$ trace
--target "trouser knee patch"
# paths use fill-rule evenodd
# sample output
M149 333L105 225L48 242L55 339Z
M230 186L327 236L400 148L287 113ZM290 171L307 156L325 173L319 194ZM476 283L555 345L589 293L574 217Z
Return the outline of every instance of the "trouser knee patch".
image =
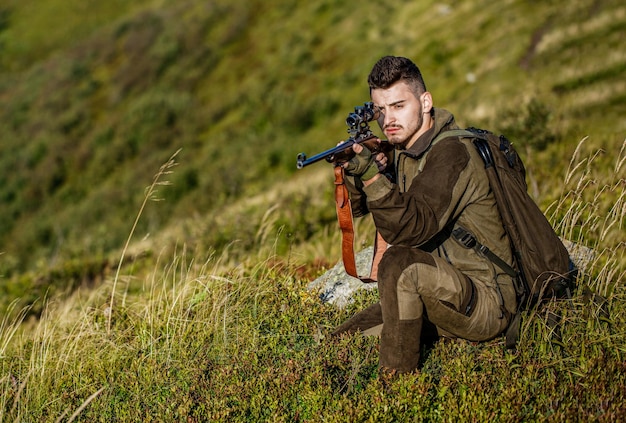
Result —
M436 262L434 258L431 254L416 248L404 246L392 246L386 251L381 260L379 267L379 280L387 281L388 280L397 280L405 269L415 263L422 263L436 267Z

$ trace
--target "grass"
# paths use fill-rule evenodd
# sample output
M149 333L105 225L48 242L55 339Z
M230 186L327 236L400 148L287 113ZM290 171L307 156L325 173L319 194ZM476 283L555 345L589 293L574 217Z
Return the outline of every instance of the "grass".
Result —
M114 303L117 284L124 260L127 251L138 223L146 206L149 201L159 201L159 197L156 197L159 186L169 185L171 182L162 180L163 177L168 175L173 172L171 169L176 166L175 158L181 150L178 150L159 169L159 170L155 175L152 184L146 188L144 198L123 249L120 258L113 281L113 286L111 290L111 297L108 309L107 332L110 332L111 326L111 320L115 311L114 307L115 303Z
M1 96L0 188L0 421L395 421L399 420L620 421L625 416L624 258L624 95L620 49L625 7L617 0L528 3L521 1L489 4L467 0L448 8L431 1L358 5L321 0L297 5L287 1L152 1L93 4L85 15L83 2L48 0L38 8L29 0L0 5ZM424 352L422 371L385 384L377 378L377 338L328 338L329 330L376 298L376 292L361 293L345 310L322 304L306 285L340 258L340 237L332 203L332 174L323 166L295 171L295 155L302 151L311 154L331 147L346 136L343 118L367 98L364 78L377 57L391 53L416 59L438 104L454 112L462 126L480 126L508 135L524 158L533 195L562 236L593 252L582 264L586 283L608 299L609 317L581 291L571 303L557 303L525 317L518 351L506 351L501 338L487 343L441 343ZM157 207L147 207L144 184L167 158L180 148L175 169ZM357 221L357 248L372 243L372 221ZM545 323L548 310L564 319L559 335Z
M625 215L623 191L609 188L621 186L624 149L613 156L615 162L610 172L596 167L593 158L574 155L554 212L564 214L559 231L564 234L577 233L577 243L593 246L595 257L582 268L589 288L605 296L611 313L607 317L597 303L590 302L581 289L571 302L557 302L525 316L518 350L507 350L501 338L486 343L456 342L438 343L425 350L421 371L389 381L378 379L378 338L357 336L329 337L329 331L354 312L377 299L376 291L360 291L348 308L340 309L321 303L316 293L307 289L308 282L325 269L311 261L311 243L295 244L279 254L280 238L285 235L277 215L290 212L269 209L258 228L259 252L242 259L234 243L221 254L184 245L160 254L139 275L126 274L129 284L113 313L106 313L117 277L93 289L78 289L68 299L50 298L40 319L23 322L24 312L0 325L0 421L225 421L332 421L463 420L540 421L619 420L626 415L624 388L626 384L626 339L621 328L624 324L626 270L622 234ZM562 318L558 337L544 316L548 311ZM576 218L589 208L606 217L598 220ZM338 238L329 232L320 242L331 251ZM288 188L275 191L274 202L291 195Z

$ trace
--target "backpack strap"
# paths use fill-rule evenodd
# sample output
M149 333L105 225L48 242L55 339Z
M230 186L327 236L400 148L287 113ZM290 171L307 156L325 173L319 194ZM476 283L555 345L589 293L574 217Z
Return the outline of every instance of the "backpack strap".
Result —
M463 247L473 249L481 255L485 256L497 266L513 278L517 278L519 276L517 271L487 247L479 242L472 233L471 233L464 228L460 226L453 230L452 235Z

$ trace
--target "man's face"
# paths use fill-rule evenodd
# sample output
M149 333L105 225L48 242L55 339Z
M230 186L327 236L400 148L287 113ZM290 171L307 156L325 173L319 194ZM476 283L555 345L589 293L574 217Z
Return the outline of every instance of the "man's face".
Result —
M380 111L382 115L378 122L387 138L390 143L408 148L430 127L430 118L427 123L424 120L424 108L421 106L424 99L424 94L418 98L410 88L404 81L399 81L390 87L385 89L373 89L371 92L371 99L374 104Z

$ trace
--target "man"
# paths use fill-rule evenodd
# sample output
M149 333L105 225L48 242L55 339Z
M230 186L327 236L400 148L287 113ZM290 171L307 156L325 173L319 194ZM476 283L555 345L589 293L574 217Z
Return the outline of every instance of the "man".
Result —
M380 59L374 66L368 78L371 99L380 116L378 122L388 141L395 146L393 164L380 153L374 158L368 149L360 145L354 145L355 157L343 165L349 183L354 215L372 214L377 230L390 246L384 254L378 268L379 303L358 314L336 330L335 334L359 330L366 331L382 321L380 348L380 367L382 372L403 373L418 369L422 334L426 325L435 325L438 336L455 337L476 341L492 339L505 331L516 307L516 296L511 277L485 257L460 243L452 233L456 228L463 228L507 263L512 263L510 244L503 227L482 161L470 139L449 136L433 142L444 131L458 128L452 114L443 109L434 108L432 94L428 92L418 67L407 58L387 56ZM394 177L386 177L390 170Z

